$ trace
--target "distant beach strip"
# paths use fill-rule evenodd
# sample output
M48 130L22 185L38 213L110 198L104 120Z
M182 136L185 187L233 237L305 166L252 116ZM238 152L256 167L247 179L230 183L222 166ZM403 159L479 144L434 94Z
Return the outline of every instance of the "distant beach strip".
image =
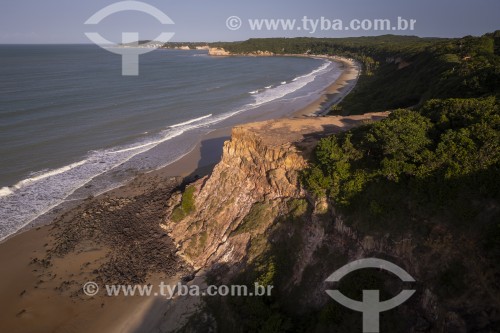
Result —
M290 116L320 98L326 88L341 75L340 65L327 59L309 59L285 57L253 58L249 57L227 58L199 57L204 51L178 51L162 50L157 60L163 67L167 61L176 66L181 63L190 63L198 73L188 80L179 73L175 82L165 81L162 89L145 79L141 83L151 96L131 96L124 119L120 110L110 112L122 117L112 121L120 125L129 116L131 124L123 123L131 142L113 146L112 142L124 141L119 133L126 131L118 127L116 137L108 139L112 147L90 149L80 158L65 165L32 171L28 176L0 189L0 213L2 217L0 228L0 239L4 239L33 222L37 223L40 217L64 203L82 200L90 196L98 195L118 186L133 178L139 172L150 172L176 161L191 151L203 135L217 129L253 121ZM200 83L199 71L214 71L209 66L215 66L226 74L217 81L202 79L205 83ZM162 101L162 91L177 90L178 94ZM64 113L67 107L55 105L54 110L47 106L44 110L49 114L55 110ZM195 85L197 90L185 95L180 86ZM80 140L94 140L87 135L74 142L75 148L87 143ZM241 83L246 66L253 74ZM269 76L269 70L277 67L281 74ZM78 92L70 90L71 98L79 102ZM187 117L174 111L182 109L193 115ZM12 125L19 121L10 113ZM301 67L310 69L305 73L300 73ZM168 124L168 119L179 119L174 123ZM96 132L98 137L107 132ZM103 113L99 113L96 119L101 119ZM115 108L125 106L120 102ZM134 106L143 111L135 112ZM71 87L72 78L66 85ZM10 101L11 105L16 106L15 101ZM171 107L162 107L162 103ZM161 122L166 123L162 129ZM97 146L101 141L95 140ZM49 48L51 52L58 52ZM260 68L261 72L254 72ZM118 85L125 83L118 81Z

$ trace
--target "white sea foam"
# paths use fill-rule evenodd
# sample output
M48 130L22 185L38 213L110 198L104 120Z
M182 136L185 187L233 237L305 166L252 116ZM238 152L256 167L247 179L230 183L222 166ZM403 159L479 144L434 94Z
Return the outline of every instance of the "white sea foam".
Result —
M190 124L207 118L212 117L212 114L210 114L201 117L189 120L188 121L173 125L170 126L170 128L174 128Z
M109 154L114 154L132 151L137 150L155 145L157 144L157 141L151 141L153 142L149 142L142 144L138 145L127 148L116 150L111 150L105 152ZM159 141L161 141L160 139Z
M29 178L19 182L10 188L1 188L0 193L0 212L2 219L0 226L0 241L16 232L40 216L46 213L63 202L78 189L83 187L93 179L119 166L140 154L146 152L162 143L180 135L189 130L221 121L226 117L215 117L210 120L208 115L196 119L196 124L192 121L177 124L176 128L170 128L163 131L158 135L145 141L123 147L119 149L109 149L90 152L84 160L56 169L37 173Z
M39 181L45 178L52 177L64 173L82 165L86 163L88 160L83 160L60 168L52 170L44 170L33 174L28 178L19 182L13 186L16 190L31 183Z
M13 191L8 187L4 187L0 188L0 197L8 196L9 195L13 193Z
M173 125L161 132L155 136L151 136L133 144L111 149L92 151L83 160L52 170L47 170L32 174L27 178L10 187L4 187L0 189L0 213L2 220L0 227L0 240L17 231L38 217L46 213L63 202L78 189L83 187L93 179L114 169L138 155L147 152L158 145L193 129L215 124L240 113L247 111L260 105L280 98L301 88L313 80L319 74L327 70L330 63L326 63L306 75L298 77L296 81L274 87L268 86L265 90L253 95L255 102L223 114L214 116L210 114Z
M250 91L249 94L256 94L260 91L258 90L253 90L255 91Z
M268 85L270 86L266 86L265 89L269 89L272 88L272 85Z
M282 85L286 84L287 82L286 81L282 81L281 84Z
M327 72L334 66L331 62L325 61L323 64L311 72L301 76L299 76L292 81L291 82L279 85L271 89L266 89L259 93L252 96L255 98L255 105L260 105L272 101L276 99L281 98L298 90L302 88L314 80L316 76Z

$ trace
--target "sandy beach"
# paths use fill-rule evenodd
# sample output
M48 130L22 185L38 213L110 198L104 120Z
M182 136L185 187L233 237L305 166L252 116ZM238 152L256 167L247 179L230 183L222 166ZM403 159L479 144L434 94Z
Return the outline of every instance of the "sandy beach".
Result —
M175 253L175 247L158 226L162 217L162 208L167 197L182 184L210 173L213 167L220 159L224 142L230 138L231 128L224 128L206 134L190 152L175 162L161 169L140 175L125 185L82 203L77 207L62 213L54 223L42 226L20 233L0 244L0 261L2 265L0 292L2 299L0 306L0 332L135 332L144 320L146 310L154 306L164 307L166 303L152 297L108 297L102 292L90 298L82 293L83 283L93 280L102 265L120 266L128 261L136 265L129 275L138 282L155 284L161 281L174 284L184 275L191 273L191 268L173 255L157 270L150 268L160 264L144 258L151 253ZM333 104L337 103L355 86L359 71L357 65L351 60L334 58L342 63L343 71L339 78L323 91L321 98L290 116L310 122L312 116L325 114ZM85 224L85 217L92 213L114 217L110 223L125 223L131 215L148 222L136 230L132 225L126 227L128 233L114 230L112 225L98 227L90 233ZM102 282L121 281L120 273L111 272ZM146 249L142 256L135 257L134 251L141 246ZM137 242L136 247L123 244ZM77 228L73 235L68 228ZM142 235L148 229L150 234ZM156 239L151 245L149 239Z
M342 73L334 82L323 91L321 97L304 108L295 113L294 116L322 116L327 114L332 106L341 102L344 97L355 87L360 74L359 65L354 60L350 59L335 57L322 57L332 61L336 61L342 64Z

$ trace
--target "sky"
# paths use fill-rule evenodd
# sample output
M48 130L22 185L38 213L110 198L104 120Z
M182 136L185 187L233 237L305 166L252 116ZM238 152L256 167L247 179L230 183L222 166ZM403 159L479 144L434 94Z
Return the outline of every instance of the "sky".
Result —
M106 39L118 43L122 41L122 32L137 32L142 40L152 40L162 32L171 32L175 33L171 41L181 42L188 41L233 41L251 38L307 36L311 37L341 37L378 35L390 33L426 37L459 37L467 35L479 35L499 29L500 0L494 0L324 0L293 1L275 0L230 1L226 0L146 0L142 1L155 7L168 16L175 24L162 24L155 18L145 13L134 11L124 11L110 15L97 25L84 25L85 21L101 9L119 1L113 0L1 0L0 21L0 44L42 44L91 43L84 32L97 32ZM373 29L348 30L328 29L328 23L342 21L342 27L349 27L352 19L360 20L389 19L394 25L398 17L408 20L416 20L414 30L410 31L377 31ZM296 21L293 29L252 29L249 20L256 19L287 19ZM317 20L318 24L316 30L312 31L312 20ZM227 21L231 16L237 16L237 20ZM238 25L238 17L242 25L239 29L235 29ZM321 18L325 22L321 30Z

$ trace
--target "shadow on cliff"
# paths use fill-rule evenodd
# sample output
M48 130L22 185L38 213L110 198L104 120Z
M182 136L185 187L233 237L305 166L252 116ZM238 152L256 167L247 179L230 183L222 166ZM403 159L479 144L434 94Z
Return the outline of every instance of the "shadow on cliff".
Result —
M197 163L197 167L195 171L188 175L184 180L184 185L192 182L211 173L214 167L221 159L223 151L224 142L230 139L230 136L225 136L203 140L200 144L200 157Z
M207 299L207 309L217 322L217 332L246 332L269 331L271 327L276 332L329 332L333 331L350 332L361 332L361 314L342 307L325 294L325 290L334 286L325 284L325 279L334 271L349 262L349 250L356 246L355 242L341 235L334 229L332 217L328 214L312 217L312 206L303 199L293 199L284 203L288 208L288 214L273 219L267 232L260 235L253 235L248 248L249 257L255 258L249 263L247 258L235 265L225 263L215 266L208 276L208 284L247 285L250 291L254 291L254 284L257 280L260 285L273 285L272 294L268 296L250 297L211 297ZM383 298L388 299L397 294L401 286L400 281L392 275L376 270L368 270L368 272L357 272L337 286L344 294L353 299L362 299L362 289L379 289ZM413 298L404 309L382 314L384 332L398 332L406 331L407 322L414 322L406 319L416 316L417 298ZM197 329L196 323L203 319L204 315L196 315L185 328L185 332L204 332ZM385 258L404 266L403 261L383 253L370 253L376 257ZM318 240L317 248L308 249Z

